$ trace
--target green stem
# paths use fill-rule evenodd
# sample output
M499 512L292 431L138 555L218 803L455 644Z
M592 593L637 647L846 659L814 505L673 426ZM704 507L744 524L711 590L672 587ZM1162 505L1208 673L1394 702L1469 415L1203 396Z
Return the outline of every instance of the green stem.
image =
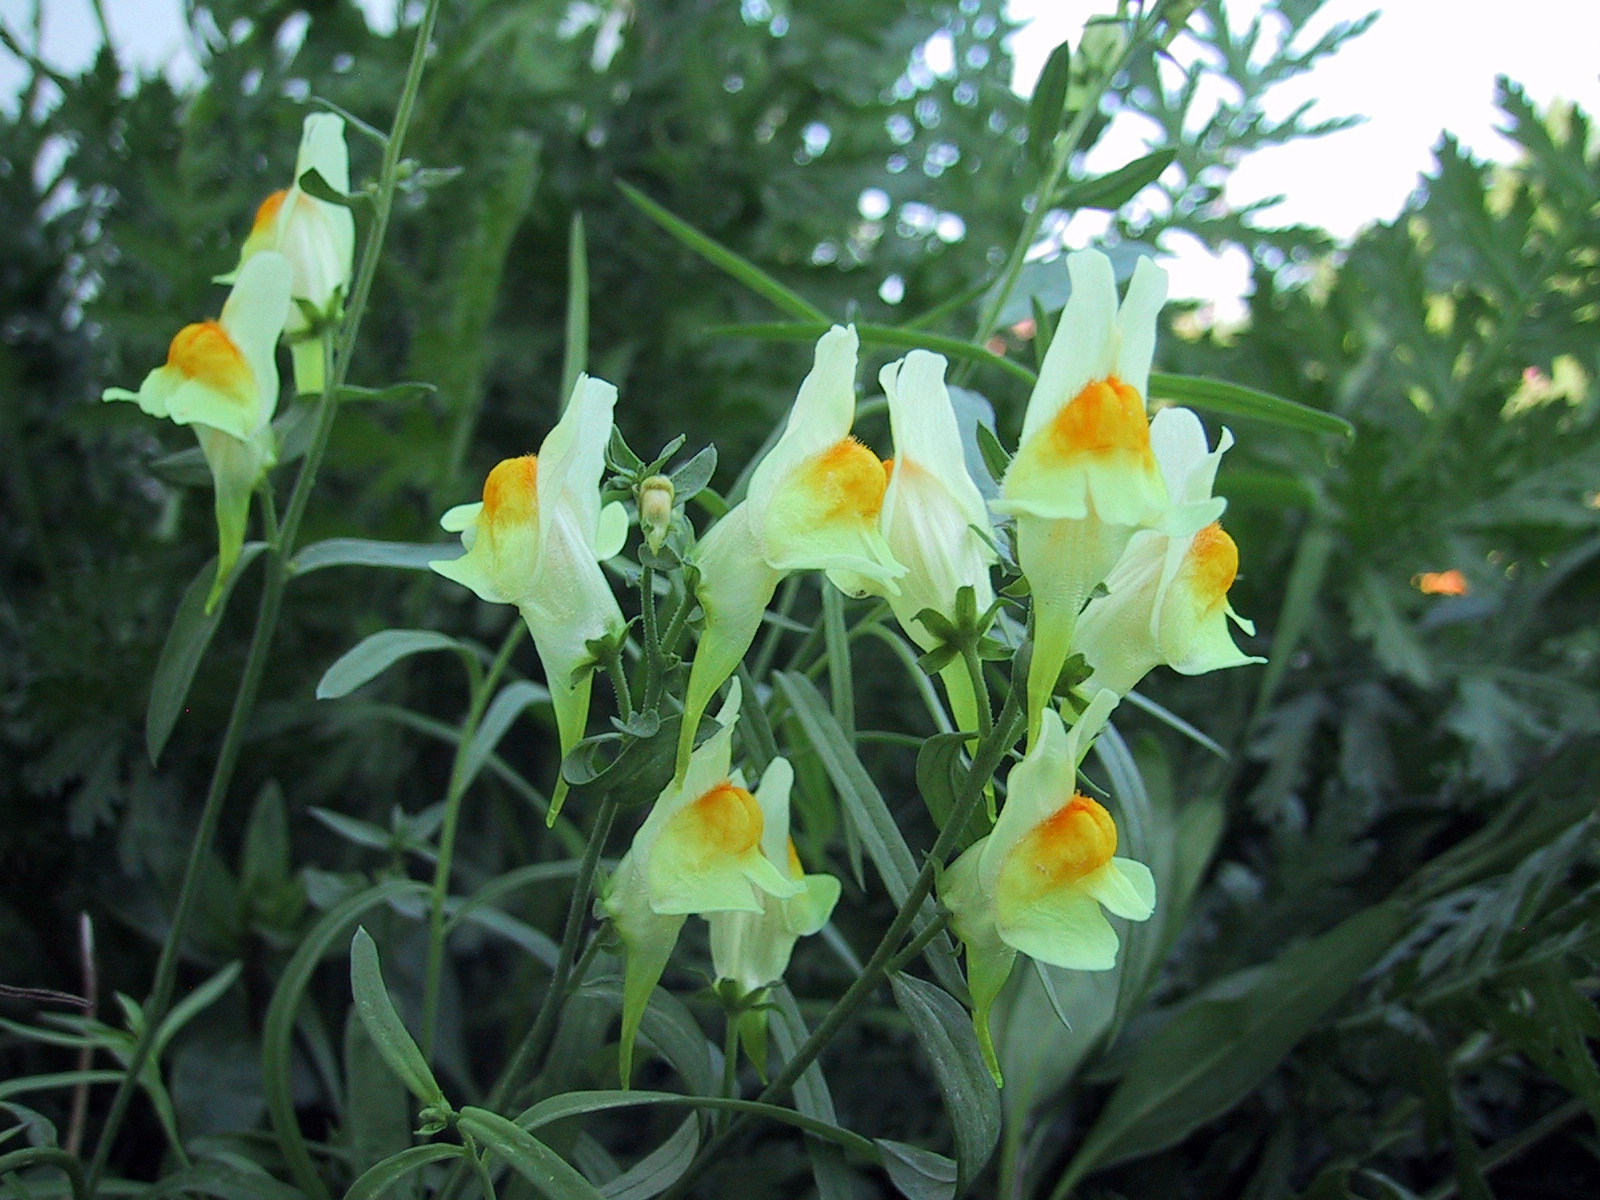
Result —
M1015 287L1050 206L1050 200L1059 191L1060 183L1091 121L1098 113L1100 102L1115 76L1122 71L1159 18L1162 6L1158 6L1133 32L1117 61L1105 72L1077 112L1067 130L1056 139L1044 178L1033 196L1033 205L1027 213L1022 230L1013 246L990 300L981 312L974 343L983 346L998 328L1000 316ZM965 382L975 365L969 361L958 365L954 382Z
M604 661L604 666L613 686L623 720L627 721L635 714L627 673L623 659L621 638L609 641Z
M350 359L377 267L397 185L401 146L412 112L440 0L429 0L419 29L408 74L384 154L373 223L364 246L360 267L336 351L329 333L324 340L325 382L316 412L313 435L276 538L268 544L265 580L256 625L185 869L171 927L163 944L151 990L144 1006L145 1026L135 1045L101 1131L86 1180L85 1194L93 1200L138 1080L150 1058L156 1036L171 1005L181 947L197 903L201 871L209 856L274 638L296 538L327 445L336 408L334 399L347 377Z
M949 822L945 825L899 910L871 956L849 988L758 1097L757 1102L772 1103L795 1082L897 964L910 961L900 945L914 925L923 902L931 892L937 872L976 810L985 786L1015 744L1025 726L1025 716L1013 690L1008 695L994 734L979 747ZM706 1144L684 1175L663 1194L663 1200L679 1200L729 1143L752 1119L742 1116ZM937 919L913 941L932 941L943 924Z
M979 741L988 738L992 732L994 722L990 699L981 661L976 650L975 638L967 637L962 644L962 656L973 690L979 724Z
M726 1010L725 1017L724 1058L721 1095L729 1099L738 1099L738 1058L740 1049L739 1022L742 1018L742 1014ZM728 1119L727 1114L717 1114L716 1123L719 1127Z
M654 568L646 566L642 568L640 584L644 670L641 691L643 705L647 710L657 702L664 675L664 658L660 640L659 625L654 587L656 575Z
M886 967L885 974L892 975L904 970L934 939L947 929L949 921L949 915L942 911L925 926Z
M445 800L445 814L441 829L439 848L430 897L429 943L425 970L421 1049L425 1058L431 1059L435 1038L446 934L445 908L462 803L468 783L466 768L478 728L495 688L526 628L522 620L515 620L509 628L498 653L487 671L474 679L468 713L460 728Z

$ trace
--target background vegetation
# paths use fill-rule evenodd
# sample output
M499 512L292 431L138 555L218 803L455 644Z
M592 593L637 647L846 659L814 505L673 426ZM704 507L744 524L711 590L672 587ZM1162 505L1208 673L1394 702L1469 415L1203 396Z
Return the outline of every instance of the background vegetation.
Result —
M1233 595L1269 667L1147 681L1145 697L1177 718L1125 709L1099 769L1140 814L1133 845L1177 884L1113 973L1056 980L1072 1029L1058 1023L1037 975L1019 971L1001 1014L1008 1087L948 1116L908 1023L885 996L823 1059L839 1126L970 1159L974 1138L1000 1147L971 1185L979 1195L1205 1197L1592 1196L1598 1181L1596 752L1600 747L1600 148L1583 113L1536 111L1511 81L1500 96L1518 161L1489 167L1442 137L1433 171L1406 211L1347 246L1221 203L1225 174L1252 148L1318 132L1263 115L1268 91L1338 47L1302 36L1316 0L1279 0L1257 28L1230 31L1220 0L1207 0L1174 44L1191 75L1140 57L1106 106L1154 116L1173 163L1137 197L1102 193L1123 247L1178 229L1250 252L1256 266L1247 322L1226 329L1173 305L1156 367L1246 383L1345 418L1351 440L1229 417L1239 439L1218 480L1245 568ZM429 382L431 397L344 406L305 535L430 542L444 507L472 498L489 464L535 446L556 415L566 347L572 218L586 231L590 370L620 385L619 425L635 448L717 442L724 492L791 400L806 349L718 328L775 319L768 302L669 236L618 188L626 182L829 315L968 339L1041 175L1025 104L1011 93L1000 0L808 0L803 4L636 0L613 58L595 44L611 8L529 0L446 2L407 149L419 164L403 188L353 371L356 383ZM412 28L376 34L351 2L211 2L191 10L205 76L193 91L127 75L110 47L78 78L38 70L18 114L0 125L0 581L0 983L36 992L0 998L0 1154L31 1144L91 1145L107 1095L33 1082L79 1065L76 1032L113 1068L146 992L247 641L256 576L241 581L157 764L146 747L150 680L180 598L214 545L209 495L188 435L97 397L160 362L176 325L213 310L256 203L287 178L308 96L387 128L410 54ZM195 1157L186 1185L208 1195L292 1196L267 1090L283 1090L332 1187L410 1143L410 1102L356 1033L339 955L311 977L290 1053L269 1039L269 1008L295 952L330 909L378 881L427 874L466 690L443 658L413 658L340 702L313 698L325 668L364 635L390 627L440 628L496 645L512 615L427 577L340 566L298 578L182 962L180 996L205 982L111 1155L116 1180L152 1181L173 1170L166 1126ZM461 1097L478 1100L537 1005L566 894L547 885L504 893L452 941L435 1069ZM804 1014L839 994L890 907L804 731L778 704L779 732L800 760L803 856L847 880L834 935L798 954L789 985ZM472 792L457 854L463 895L573 849L539 820L530 797L557 769L545 712L516 723ZM857 643L856 749L913 845L927 844L914 749L874 731L934 732L901 666L869 638ZM698 1195L892 1195L886 1171L848 1156L816 1166L793 1131L764 1125ZM671 1136L682 1115L607 1117L570 1134L570 1156L601 1182ZM569 1017L545 1093L611 1085L611 1011L600 1002ZM425 939L400 897L366 916L402 1008L419 992ZM966 369L967 402L1013 442L1028 384L981 362ZM820 593L800 585L774 659L805 664ZM1027 268L1020 293L1048 315L1064 301L1059 260ZM691 971L675 968L687 1036L720 1036ZM1025 305L1004 313L1003 351L1031 365ZM18 1195L63 1194L59 1175L8 1176ZM1229 82L1215 111L1196 108L1200 74ZM353 178L375 173L378 149L353 135ZM935 74L922 48L948 36L954 70ZM98 997L92 1018L36 989ZM539 672L523 646L512 674ZM1445 570L1448 595L1418 587Z

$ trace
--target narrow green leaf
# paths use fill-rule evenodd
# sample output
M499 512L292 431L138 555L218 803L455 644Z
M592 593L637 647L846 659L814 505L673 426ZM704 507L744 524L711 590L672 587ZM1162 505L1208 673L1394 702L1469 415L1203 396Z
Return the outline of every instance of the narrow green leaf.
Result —
M781 310L802 320L819 322L824 333L830 324L827 314L741 256L700 232L629 184L618 182L618 186L628 200L682 244L771 302Z
M183 709L198 666L224 614L231 591L248 566L266 546L261 541L244 544L235 568L225 582L217 603L209 615L205 608L216 571L215 559L208 561L186 590L180 602L154 672L145 728L147 750L152 765L156 764L180 713Z
M1052 1195L1052 1200L1063 1200L1089 1171L1164 1149L1234 1106L1252 1091L1388 949L1406 926L1406 909L1394 901L1365 910L1321 936L1293 947L1271 963L1229 975L1188 1004L1137 1048L1124 1075Z
M371 1166L358 1177L345 1194L344 1200L394 1200L402 1194L401 1182L406 1176L429 1164L460 1157L465 1153L463 1146L446 1143L435 1143L409 1147Z
M140 1200L162 1200L166 1197L187 1197L197 1193L225 1200L304 1200L299 1192L273 1178L258 1167L246 1169L224 1162L203 1162L163 1177L157 1184L139 1193Z
M845 623L843 594L835 587L823 587L824 642L827 661L833 717L848 739L853 739L855 726L854 713L854 679L852 674L848 630Z
M1037 382L1037 374L1022 363L996 355L984 347L956 338L933 334L914 329L857 323L854 327L863 344L910 349L921 348L1003 371L1031 385ZM747 337L761 340L813 342L830 328L825 321L803 322L746 323L717 326L707 330L709 336Z
M333 396L338 403L368 402L393 405L411 403L435 394L438 390L434 384L421 382L403 382L380 388L363 387L349 384L341 386Z
M318 1200L332 1200L311 1155L296 1112L291 1079L292 1040L299 1006L318 963L344 931L367 910L402 896L426 896L428 885L405 879L390 879L344 900L328 911L307 933L285 967L267 1009L262 1032L263 1087L269 1116L281 1151L303 1197Z
M681 504L696 496L707 487L716 470L718 454L714 445L709 445L696 452L692 457L670 472L676 502Z
M35 1166L51 1166L61 1171L67 1178L73 1197L77 1200L87 1196L82 1168L76 1157L57 1147L39 1146L0 1155L0 1177Z
M679 1179L693 1163L700 1141L700 1121L693 1114L685 1119L668 1139L624 1172L601 1186L601 1193L609 1200L648 1200L664 1191Z
M853 1174L843 1160L839 1146L808 1138L806 1148L820 1200L853 1200L855 1189ZM791 991L784 985L772 990L773 1008L768 1012L768 1028L774 1048L786 1064L810 1035L810 1030ZM796 1108L805 1116L832 1126L837 1126L837 1117L830 1090L820 1064L814 1060L801 1074L791 1089Z
M1072 183L1062 190L1052 203L1064 209L1075 210L1084 208L1114 211L1120 208L1151 183L1176 159L1176 148L1168 148L1143 156L1104 176Z
M517 1124L493 1112L475 1107L466 1107L459 1113L458 1122L461 1131L503 1159L549 1200L603 1200L602 1194L557 1153Z
M1251 722L1263 716L1274 699L1301 640L1309 629L1335 545L1333 532L1323 525L1314 525L1300 539L1284 590L1283 599L1275 626L1272 649L1262 675Z
M425 1106L444 1105L444 1096L425 1059L395 1010L382 976L376 945L364 928L358 928L353 937L351 948L351 983L356 1011L374 1045L393 1071Z
M1030 99L1027 118L1027 148L1030 158L1041 168L1050 160L1056 135L1061 131L1063 114L1071 70L1071 46L1064 40L1049 55Z
M258 903L267 903L272 895L288 884L291 864L287 815L282 791L275 781L269 781L260 791L247 823L241 854L240 889L245 896L255 898Z
M1136 692L1129 692L1123 697L1133 706L1139 708L1226 762L1231 756L1219 743L1190 723L1157 702Z
M1283 427L1321 434L1354 437L1354 427L1344 418L1259 390L1208 378L1152 372L1149 381L1150 396L1214 412L1256 419Z
M436 543L402 543L353 538L334 538L310 544L296 554L289 564L291 572L298 575L334 566L352 565L423 571L428 571L430 562L458 558L463 551L459 540Z
M298 177L297 182L300 189L308 195L324 202L356 211L368 210L372 205L372 200L369 195L362 193L348 194L335 189L320 173L316 168L310 168Z
M1011 455L1005 450L993 429L979 422L976 428L976 438L984 464L993 480L997 483L1002 480L1010 465Z
M237 980L242 970L242 964L236 961L227 965L173 1006L162 1022L153 1044L152 1058L158 1061L173 1037L190 1021L221 998Z
M954 1161L942 1155L900 1142L879 1138L874 1140L881 1153L883 1167L891 1182L907 1200L954 1200L958 1186L958 1167Z
M346 1016L342 1052L346 1101L341 1110L341 1119L351 1170L362 1175L399 1155L412 1145L412 1108L404 1086L387 1066L352 1005ZM415 1195L414 1181L401 1184L397 1175L390 1185L395 1190L378 1193L388 1200L406 1200Z
M589 284L585 229L581 212L574 212L569 230L568 280L565 333L565 345L561 381L560 403L564 407L571 396L579 375L587 371L589 326Z
M351 113L335 103L320 96L312 96L307 102L312 106L341 117L349 127L375 142L382 149L386 149L389 142L389 136Z
M104 1070L72 1071L19 1077L0 1081L0 1102L8 1101L12 1097L30 1092L97 1084L116 1083L123 1079L124 1071Z
M871 1141L826 1120L818 1119L797 1111L769 1103L712 1096L694 1096L675 1093L610 1089L570 1092L541 1101L515 1118L514 1124L527 1131L536 1130L563 1120L590 1113L635 1107L682 1106L711 1111L726 1111L759 1116L798 1128L874 1159ZM463 1116L474 1109L463 1109Z
M1034 327L1032 342L1035 370L1041 371L1054 335L1054 323L1051 315L1038 295L1034 294L1028 296Z
M324 674L317 687L317 699L332 699L341 697L368 682L404 657L431 650L454 650L470 659L471 651L456 639L430 630L387 630L368 636L333 663Z
M502 689L487 708L464 758L462 788L470 784L490 758L514 720L530 706L549 703L550 697L546 687L526 680L513 681Z
M957 1190L964 1189L984 1166L997 1145L1001 1130L1000 1094L983 1059L968 1011L942 989L909 975L898 972L889 979L898 1006L911 1022L912 1028L933 1069L955 1137L958 1170Z

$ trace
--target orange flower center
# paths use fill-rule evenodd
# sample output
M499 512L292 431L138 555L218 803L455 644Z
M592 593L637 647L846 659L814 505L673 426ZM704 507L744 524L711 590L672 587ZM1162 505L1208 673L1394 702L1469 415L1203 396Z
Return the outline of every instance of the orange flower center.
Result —
M1182 569L1193 595L1208 611L1223 603L1237 575L1239 560L1237 546L1219 524L1214 522L1197 533L1185 558Z
M763 817L758 804L750 792L725 780L701 795L685 810L696 829L697 836L694 840L711 852L722 855L737 856L745 853L759 843L763 830Z
M1143 399L1137 391L1114 374L1087 385L1054 416L1049 427L1049 445L1063 459L1122 450L1154 463L1149 440L1149 423Z
M787 859L791 878L798 879L804 875L803 865L800 859L793 839L789 838L786 843L787 847Z
M1025 891L1031 896L1037 896L1074 883L1105 865L1114 856L1118 842L1117 830L1111 815L1096 800L1075 793L1070 800L1021 839L1008 857L1005 871L1009 876L1015 868L1022 878L1014 877L1006 882Z
M876 522L887 487L887 475L882 463L870 450L854 438L848 436L803 462L797 483L811 498L811 517L822 523L842 521Z
M483 489L483 512L487 525L491 530L498 525L524 525L537 519L537 457L533 454L501 461L489 474Z
M198 381L242 403L248 404L254 396L254 378L250 366L229 334L214 320L187 325L174 337L169 347L167 366L176 370L188 379Z
M270 232L277 219L279 212L287 194L286 190L278 190L265 198L257 209L251 229L251 236L261 235Z

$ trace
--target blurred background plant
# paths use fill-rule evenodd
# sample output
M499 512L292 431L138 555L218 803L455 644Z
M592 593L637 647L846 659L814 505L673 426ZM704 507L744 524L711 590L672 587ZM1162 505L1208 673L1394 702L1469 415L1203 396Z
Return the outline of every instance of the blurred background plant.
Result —
M1055 978L1065 1029L1039 976L1019 971L996 1016L1008 1070L999 1153L974 1186L981 1194L1263 1197L1591 1196L1600 1177L1595 802L1600 705L1600 432L1600 146L1577 109L1536 110L1509 80L1500 97L1517 161L1489 166L1442 138L1435 168L1407 210L1348 245L1221 204L1221 184L1244 152L1328 127L1265 118L1264 96L1359 30L1302 38L1319 4L1280 0L1252 33L1207 0L1161 58L1137 56L1089 136L1126 107L1165 131L1142 167L1045 200L1118 211L1109 238L1128 252L1172 229L1246 250L1255 265L1246 321L1219 327L1198 306L1171 305L1157 369L1249 384L1346 418L1349 442L1241 419L1218 484L1246 570L1233 594L1268 668L1152 681L1089 772L1142 815L1129 836L1166 882L1163 905L1111 975ZM773 320L770 303L662 230L617 188L625 182L832 317L970 339L1047 160L1049 139L1011 88L1000 0L807 0L807 4L454 0L444 6L408 149L414 155L356 359L356 382L428 381L435 395L344 407L306 534L424 542L496 459L533 448L558 412L567 342L571 227L581 214L587 248L589 370L620 385L619 424L636 447L717 441L724 492L792 398L804 350L718 328ZM385 127L407 65L412 28L376 33L353 3L212 2L189 9L205 79L191 91L126 73L109 46L83 74L62 78L33 59L27 24L6 27L8 51L36 68L16 114L0 125L0 452L4 457L0 638L0 984L101 997L87 1017L43 996L0 998L0 1109L28 1141L76 1146L105 1099L29 1082L74 1067L80 1038L111 1068L129 1039L112 993L144 994L249 633L245 602L228 610L156 768L147 749L145 702L174 608L213 544L204 474L183 437L97 395L159 362L176 321L211 310L257 203L285 177L310 95ZM363 635L393 626L457 629L496 644L506 615L408 574L363 587L341 566L299 580L184 959L184 987L206 1001L172 1013L160 1063L113 1157L119 1176L152 1180L168 1168L168 1138L215 1167L207 1194L243 1196L280 1153L261 1133L273 1071L305 1130L358 1170L409 1143L403 1094L362 1047L341 970L312 977L293 1056L270 1039L269 1006L315 921L362 887L429 868L465 689L432 658L409 659L340 706L313 699L324 669ZM454 938L434 1066L473 1099L533 1010L563 896L525 887ZM933 1106L909 1026L887 1002L854 1025L824 1063L840 1126L940 1150L988 1136L990 1113ZM888 906L794 718L804 860L846 880L833 946L802 947L789 979L804 1012L839 992ZM554 774L554 736L520 725L476 785L456 856L474 889L572 851L533 813L526 781ZM896 660L869 638L856 644L855 747L904 828L926 829L913 751L886 731L934 732ZM764 1132L702 1194L794 1195L813 1168L793 1137ZM1040 322L1064 303L1065 269L1048 254L1026 265L994 346L1028 364ZM402 893L368 919L397 993L418 994L425 946ZM573 1152L597 1179L673 1130L643 1117L583 1134ZM1028 385L980 362L964 402L1014 440ZM780 665L802 645L822 602L805 583L766 653ZM884 1175L859 1163L818 1179L827 1196L886 1192ZM603 1074L576 1031L562 1088ZM353 178L371 177L379 151L353 136ZM87 976L77 915L97 931ZM933 38L949 41L948 67L928 65Z

